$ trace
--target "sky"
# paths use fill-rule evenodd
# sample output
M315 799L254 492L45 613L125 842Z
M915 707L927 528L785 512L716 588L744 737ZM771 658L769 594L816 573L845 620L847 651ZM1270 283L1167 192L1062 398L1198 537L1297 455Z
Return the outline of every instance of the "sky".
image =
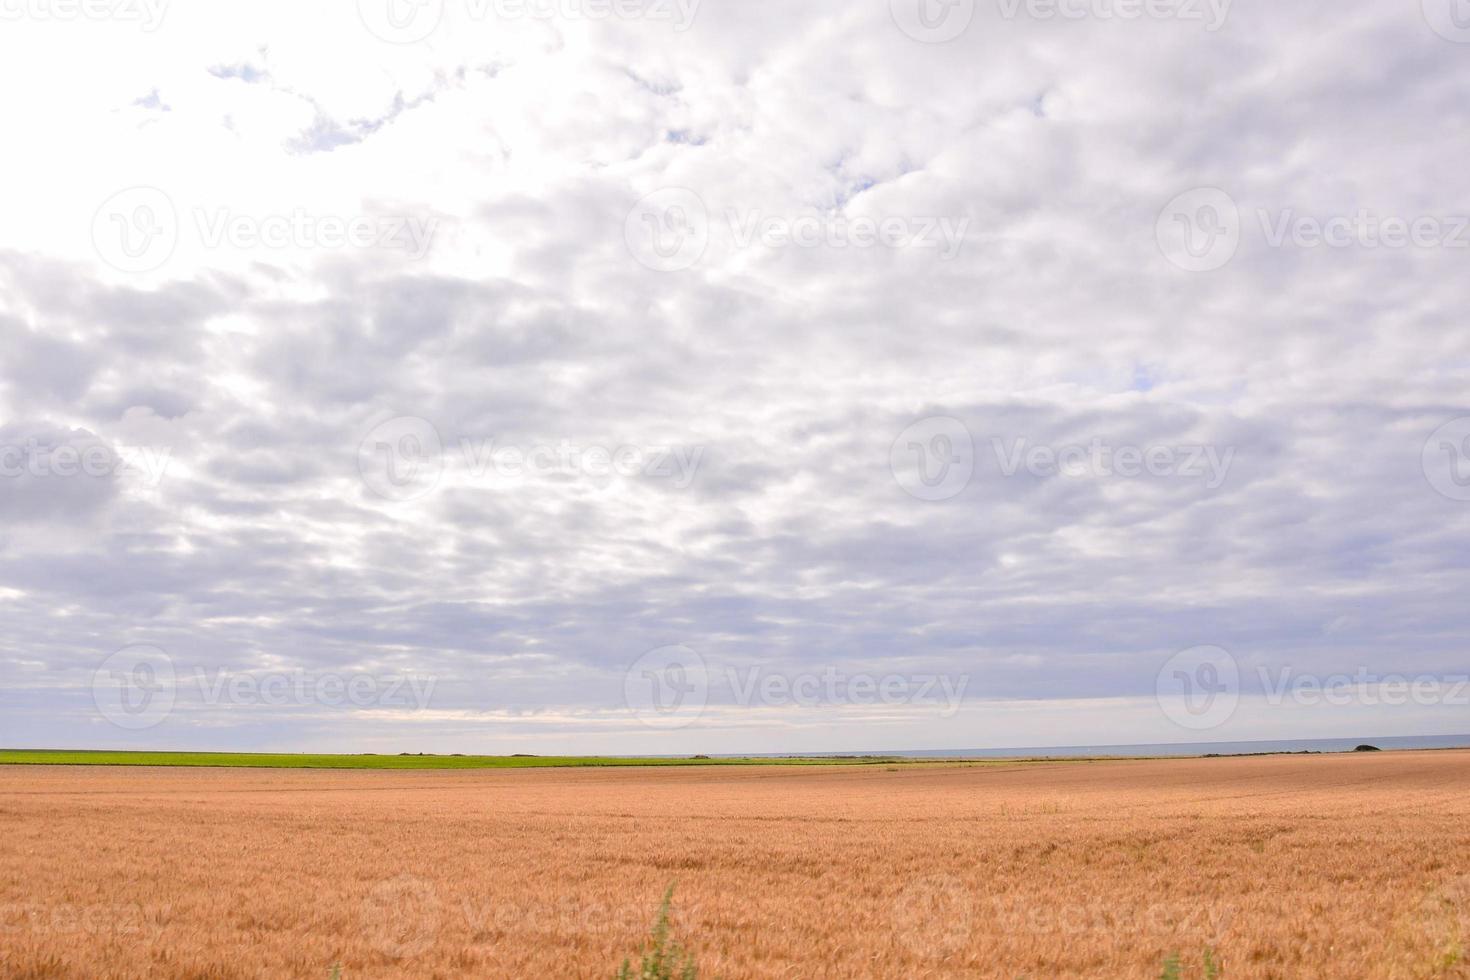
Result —
M1457 0L1285 4L1252 0L371 0L330 5L96 0L0 0L0 122L7 142L0 205L0 745L12 747L658 754L963 748L1470 733L1465 607L1470 506L1470 12Z

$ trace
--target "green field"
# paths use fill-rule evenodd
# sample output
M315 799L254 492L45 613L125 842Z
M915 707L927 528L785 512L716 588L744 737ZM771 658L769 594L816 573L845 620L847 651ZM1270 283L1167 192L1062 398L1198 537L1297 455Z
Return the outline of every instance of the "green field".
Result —
M0 764L284 768L433 770L450 769L728 765L838 765L913 764L916 760L872 756L752 758L518 756L325 754L96 751L82 750L0 750Z

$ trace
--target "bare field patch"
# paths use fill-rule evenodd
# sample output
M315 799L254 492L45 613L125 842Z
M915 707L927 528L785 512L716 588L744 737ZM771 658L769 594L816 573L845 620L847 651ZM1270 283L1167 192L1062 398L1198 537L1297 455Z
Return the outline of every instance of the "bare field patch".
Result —
M424 772L0 767L0 977L322 978L495 977L608 977L643 944L654 908L672 882L674 936L698 958L702 977L1158 977L1173 954L1182 977L1203 976L1210 955L1226 977L1467 977L1464 944L1470 940L1470 751L975 767L815 768L788 767Z

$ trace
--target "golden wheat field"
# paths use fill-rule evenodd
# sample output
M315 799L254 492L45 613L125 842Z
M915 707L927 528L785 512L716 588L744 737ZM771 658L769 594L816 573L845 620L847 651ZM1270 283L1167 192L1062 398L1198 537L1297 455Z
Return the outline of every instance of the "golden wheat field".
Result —
M340 978L611 977L624 956L637 956L663 892L672 883L674 936L697 956L701 977L1159 977L1177 953L1180 977L1205 976L1207 954L1221 977L1465 977L1462 955L1470 924L1470 751L985 765L400 772L0 767L0 973L7 977Z

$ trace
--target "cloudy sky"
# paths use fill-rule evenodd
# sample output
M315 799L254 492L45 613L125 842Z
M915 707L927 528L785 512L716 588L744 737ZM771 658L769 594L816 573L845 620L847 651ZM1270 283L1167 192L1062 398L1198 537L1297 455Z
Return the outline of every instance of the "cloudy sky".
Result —
M0 216L0 746L450 752L709 752L955 748L1470 732L1465 621L1470 495L1470 13L1453 0L1281 3L1259 0L371 0L341 4L0 0L5 156Z

